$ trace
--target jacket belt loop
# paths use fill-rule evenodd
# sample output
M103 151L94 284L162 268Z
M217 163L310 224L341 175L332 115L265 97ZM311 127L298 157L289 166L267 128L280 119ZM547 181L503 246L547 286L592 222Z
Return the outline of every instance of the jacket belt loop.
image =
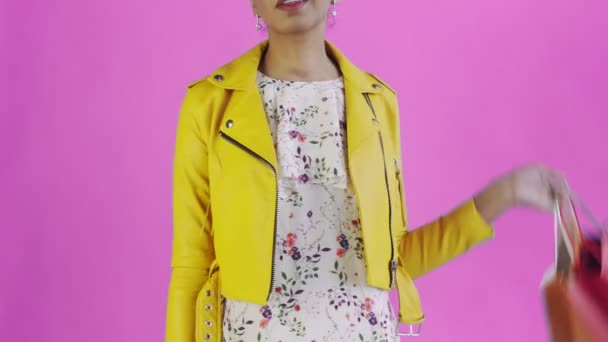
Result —
M417 323L419 324L409 324L409 331L407 332L399 332L397 329L397 336L404 336L413 337L420 336L421 333L422 323ZM414 327L415 325L416 329Z

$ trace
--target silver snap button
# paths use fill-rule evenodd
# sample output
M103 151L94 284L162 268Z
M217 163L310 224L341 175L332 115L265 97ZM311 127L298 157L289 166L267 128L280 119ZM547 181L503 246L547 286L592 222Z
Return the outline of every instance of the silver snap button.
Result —
M224 77L223 79L223 76L218 74L219 75L215 75L214 78L215 80L219 82L223 81Z
M380 89L382 87L378 84L372 84L372 87L376 89Z
M205 340L210 340L212 336L211 334L207 333L205 336Z
M379 125L379 121L375 118L373 118L372 121L373 121L375 125Z
M205 322L205 323L207 327L211 327L212 325L212 321L208 320Z
M231 120L228 120L226 123L226 127L228 128L232 128L234 124L235 123Z
M205 308L207 311L211 311L212 310L212 306L210 305L206 305Z

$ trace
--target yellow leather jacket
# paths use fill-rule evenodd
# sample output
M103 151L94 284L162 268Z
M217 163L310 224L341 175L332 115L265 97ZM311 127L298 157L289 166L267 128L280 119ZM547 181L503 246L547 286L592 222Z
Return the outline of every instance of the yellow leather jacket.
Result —
M277 162L275 150L255 79L258 65L268 43L264 41L243 55L188 87L179 116L174 163L174 231L167 318L166 342L221 341L222 319L222 297L262 304L266 303L275 278L273 247L275 238L277 207ZM397 100L394 90L377 77L358 68L330 43L326 42L327 49L341 70L345 86L345 103L347 128L347 159L352 183L358 203L369 285L388 290L397 287L399 296L399 321L415 325L424 319L418 295L412 280L434 269L465 252L474 245L493 236L493 228L478 214L473 201L469 201L445 216L409 233L400 169L401 165L400 127Z

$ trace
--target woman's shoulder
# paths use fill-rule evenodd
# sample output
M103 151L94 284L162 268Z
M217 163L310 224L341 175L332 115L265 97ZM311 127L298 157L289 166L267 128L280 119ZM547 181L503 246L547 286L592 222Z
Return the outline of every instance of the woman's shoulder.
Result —
M210 80L213 76L211 75L207 75L195 81L188 83L183 101L185 106L189 106L192 110L197 112L204 108L208 108L211 104L224 97L224 90L213 85Z
M374 80L383 86L387 89L394 95L396 95L396 90L387 82L376 74L368 71L365 72Z
M202 77L195 78L195 81L189 81L191 82L187 84L187 88L189 89L196 88L204 88L208 80L208 78L212 75L206 75Z
M267 42L264 41L255 45L223 65L217 68L212 72L188 84L188 88L204 88L210 86L222 89L227 89L234 90L243 89L250 85L255 79L258 65Z

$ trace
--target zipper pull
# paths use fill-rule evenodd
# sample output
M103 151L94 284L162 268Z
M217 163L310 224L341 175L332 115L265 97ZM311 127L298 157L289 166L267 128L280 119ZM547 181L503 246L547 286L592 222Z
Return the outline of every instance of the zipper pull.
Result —
M389 263L390 275L391 278L390 287L393 288L395 287L396 276L396 272L398 264L399 263L395 260L391 260Z

